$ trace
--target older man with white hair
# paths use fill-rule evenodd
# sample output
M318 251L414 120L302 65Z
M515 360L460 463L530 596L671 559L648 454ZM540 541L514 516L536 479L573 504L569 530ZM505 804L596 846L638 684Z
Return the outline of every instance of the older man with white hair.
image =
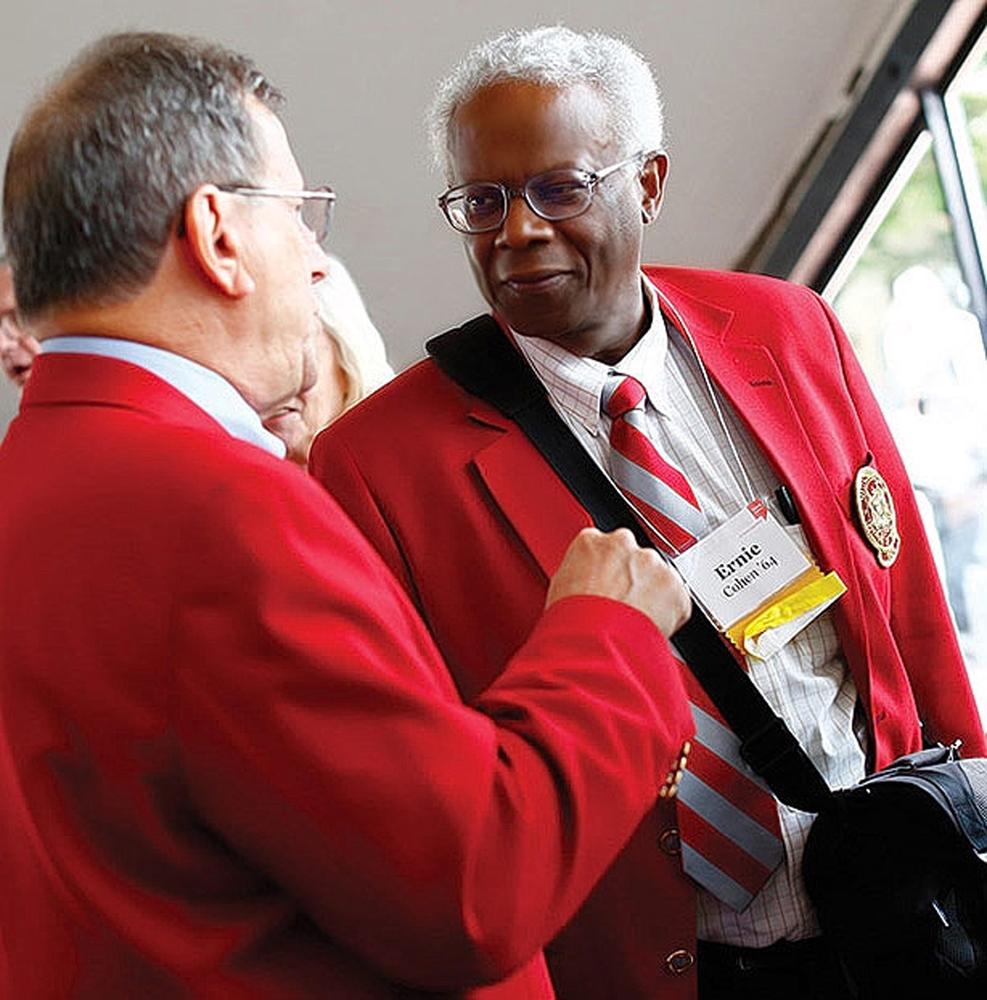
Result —
M527 365L568 427L569 448L583 448L623 493L656 544L683 569L696 593L718 575L719 616L744 650L750 677L833 786L846 785L921 745L923 734L983 753L983 732L906 474L873 396L831 310L809 290L758 276L641 265L642 238L665 197L668 174L659 91L644 60L620 40L556 27L506 33L472 50L439 89L432 112L433 142L449 186L438 200L492 313L443 338L442 346L485 344L473 366L488 386L502 367ZM842 998L850 995L801 882L801 859L812 816L775 801L738 759L735 737L695 684L691 693L698 732L683 780L644 822L547 953L555 987L563 1000L743 1000ZM589 521L587 513L511 418L453 381L431 359L416 366L321 435L313 449L313 469L372 540L418 603L467 698L480 698L533 621L567 540ZM820 585L785 605L795 570L755 602L744 596L751 574L732 575L752 557L744 541L751 530L769 532L782 565L801 566ZM722 543L736 559L711 556Z

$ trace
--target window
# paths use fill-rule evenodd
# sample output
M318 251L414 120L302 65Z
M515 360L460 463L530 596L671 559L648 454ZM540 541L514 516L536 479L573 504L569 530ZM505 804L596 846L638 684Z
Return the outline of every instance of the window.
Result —
M824 126L763 229L739 265L812 285L830 300L850 336L892 428L911 477L951 607L982 715L987 715L987 317L987 3L922 0L909 8L885 53L849 78L846 107Z
M895 435L920 502L982 712L987 716L987 361L984 348L987 311L984 271L984 203L987 186L987 57L980 43L947 87L922 91L918 135L907 139L899 165L881 191L851 243L830 266L831 276L823 289L853 341Z

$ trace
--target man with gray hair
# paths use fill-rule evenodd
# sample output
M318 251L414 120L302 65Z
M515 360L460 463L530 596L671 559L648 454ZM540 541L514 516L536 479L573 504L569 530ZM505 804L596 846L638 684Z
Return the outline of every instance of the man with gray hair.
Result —
M620 490L655 544L669 554L745 658L751 679L792 730L832 786L846 785L921 745L920 719L929 737L984 753L983 732L906 474L883 419L835 316L812 291L757 276L640 265L644 228L656 219L668 179L660 99L643 58L617 39L555 27L507 33L474 49L439 88L431 116L434 146L449 185L438 204L463 243L474 278L493 313L441 338L441 346L482 343L484 354L471 365L490 386L499 367L539 384L568 427L569 449L582 447ZM554 984L562 1000L746 1000L842 998L850 995L801 883L801 857L812 816L777 803L738 758L737 740L698 685L689 681L697 732L683 779L659 804L547 952ZM513 420L426 360L322 434L313 448L312 468L365 532L413 594L467 699L480 698L533 621L566 541L589 517ZM772 586L752 599L750 585L763 570ZM771 551L773 561L746 567L753 554Z
M552 1000L540 947L570 917L660 793L673 784L692 720L664 638L680 625L689 602L676 575L622 533L583 532L569 549L529 635L482 698L465 707L425 627L381 560L321 488L283 459L284 445L263 429L259 416L313 385L312 339L320 334L312 287L324 274L331 190L305 188L277 113L280 95L248 59L211 44L168 35L128 34L106 38L80 57L25 116L8 153L2 215L21 311L43 343L0 455L0 996L36 1000L423 997Z

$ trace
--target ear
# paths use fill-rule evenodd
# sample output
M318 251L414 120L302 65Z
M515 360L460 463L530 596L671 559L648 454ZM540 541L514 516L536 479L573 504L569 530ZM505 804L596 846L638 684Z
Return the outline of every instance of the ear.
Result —
M642 221L646 226L655 220L659 213L664 194L669 162L668 157L660 152L646 163L641 173L642 195Z
M236 211L233 195L219 190L215 185L207 184L199 187L187 200L183 211L184 235L189 256L198 268L203 278L224 294L232 298L241 298L253 292L256 285L244 261L245 230L243 213Z

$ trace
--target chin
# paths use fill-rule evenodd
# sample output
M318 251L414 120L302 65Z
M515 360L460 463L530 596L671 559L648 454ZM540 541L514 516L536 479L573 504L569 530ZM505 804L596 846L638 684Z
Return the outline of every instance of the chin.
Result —
M288 461L304 469L308 468L308 455L310 440L304 443L304 446L288 447L285 458Z
M296 434L288 436L278 435L286 446L285 459L303 467L307 467L308 452L313 438L306 433L304 434Z
M512 308L507 309L496 307L497 311L513 330L525 336L553 340L569 327L568 317L562 309L519 309L516 305Z
M506 317L507 321L513 330L523 336L536 338L552 342L568 350L573 350L571 344L577 339L574 335L574 326L567 315L555 314L551 316L518 316L516 320Z

